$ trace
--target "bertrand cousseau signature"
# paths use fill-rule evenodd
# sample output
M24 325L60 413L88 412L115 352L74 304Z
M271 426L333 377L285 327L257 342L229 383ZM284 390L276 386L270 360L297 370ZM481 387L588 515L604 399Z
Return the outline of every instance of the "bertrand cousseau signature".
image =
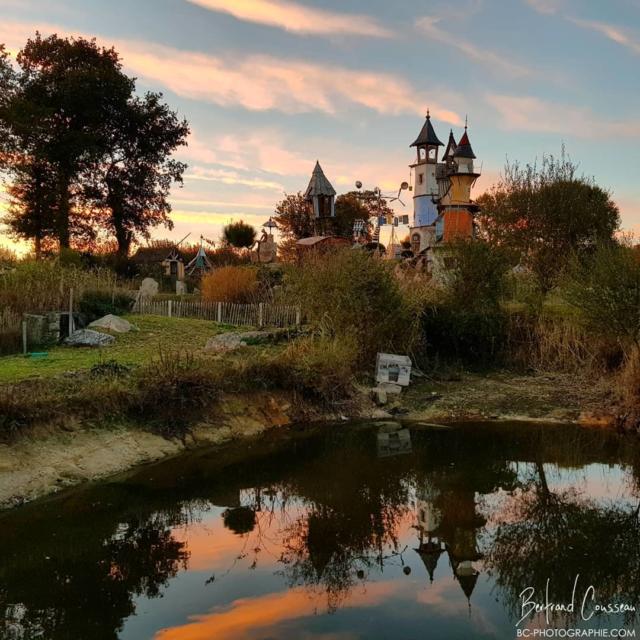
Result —
M535 601L535 590L532 586L526 588L518 595L521 599L521 612L522 616L515 626L519 626L526 619L543 612L548 625L550 614L556 613L579 614L583 621L588 621L596 614L622 614L636 611L636 606L626 603L602 603L596 601L596 591L593 585L588 585L584 590L578 591L579 573L575 578L570 602L551 602L549 598L549 579L547 579L543 601Z

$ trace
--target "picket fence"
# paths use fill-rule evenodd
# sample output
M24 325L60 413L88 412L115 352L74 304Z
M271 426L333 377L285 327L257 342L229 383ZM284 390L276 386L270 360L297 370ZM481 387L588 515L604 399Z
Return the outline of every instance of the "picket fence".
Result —
M223 302L191 301L181 300L154 300L150 298L143 298L136 301L133 312L139 314L181 318L198 318L236 326L256 326L285 327L301 325L301 311L299 307L263 303L251 304L238 304Z

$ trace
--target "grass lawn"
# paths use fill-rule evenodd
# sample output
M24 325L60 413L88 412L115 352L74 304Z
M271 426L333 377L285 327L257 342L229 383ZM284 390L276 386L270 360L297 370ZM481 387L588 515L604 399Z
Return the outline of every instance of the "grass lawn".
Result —
M229 331L242 331L242 328L222 325L206 320L134 315L125 317L140 330L116 335L116 344L101 348L86 348L55 346L48 349L48 358L32 358L19 355L0 357L0 383L9 383L35 377L50 377L64 372L91 368L95 364L113 359L122 364L135 365L146 363L159 354L160 348L168 351L185 350L201 350L206 343L207 339L217 334Z

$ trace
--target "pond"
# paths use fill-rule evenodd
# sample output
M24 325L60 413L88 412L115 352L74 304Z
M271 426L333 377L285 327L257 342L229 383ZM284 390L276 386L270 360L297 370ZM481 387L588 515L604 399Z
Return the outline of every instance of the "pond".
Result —
M620 638L640 627L635 608L640 606L640 450L634 440L601 431L562 426L515 424L415 425L352 424L274 432L258 440L217 450L196 451L113 480L69 491L0 516L0 638L169 640L284 639L337 640L396 638L514 638L538 629L622 629ZM523 610L523 599L544 604L546 589L551 609L539 614Z

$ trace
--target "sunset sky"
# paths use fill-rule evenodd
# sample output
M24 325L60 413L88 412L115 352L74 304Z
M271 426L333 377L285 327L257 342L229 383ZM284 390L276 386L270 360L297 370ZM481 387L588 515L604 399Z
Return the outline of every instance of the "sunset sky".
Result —
M14 53L37 28L44 34L95 36L100 43L117 47L127 71L138 78L138 90L163 91L168 102L192 124L191 144L179 154L189 165L183 189L173 190L175 231L157 230L156 237L217 236L223 224L239 217L259 227L271 214L282 194L304 190L317 158L339 193L351 189L355 180L393 192L408 177L409 145L418 134L428 107L438 135L444 142L451 126L458 137L468 113L469 135L484 174L476 189L476 196L494 181L506 159L529 161L546 153L559 153L562 143L584 171L612 192L621 209L624 228L640 230L640 0L470 0L456 3L426 0L141 0L1 0L0 39Z

